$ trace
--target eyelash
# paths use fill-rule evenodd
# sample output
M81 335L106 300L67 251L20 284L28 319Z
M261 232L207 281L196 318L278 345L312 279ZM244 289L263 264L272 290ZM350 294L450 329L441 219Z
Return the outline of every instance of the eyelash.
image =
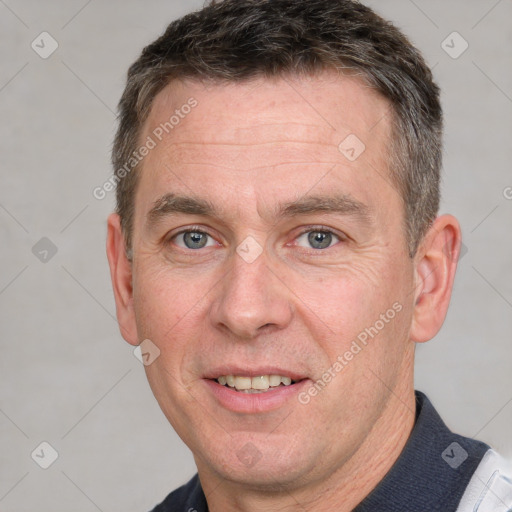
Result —
M305 234L310 233L323 233L332 235L338 239L338 242L322 250L311 248L310 249L318 253L334 247L337 243L342 242L346 240L346 236L338 233L333 230L323 226L309 226L300 232L294 239L294 241L296 240Z
M215 238L209 233L203 229L198 226L193 226L186 229L184 229L172 235L169 239L169 241L171 241L175 240L178 236L183 235L187 233L197 233L204 234L215 240ZM197 251L197 249L185 249L181 247L180 248L180 249L192 251Z
M324 249L318 249L310 248L310 250L317 252L324 252L338 244L338 243L346 241L347 239L346 235L338 233L331 229L324 226L309 226L303 229L300 233L295 236L294 241L296 240L305 234L313 232L317 232L331 234L339 240L335 244ZM200 227L198 226L193 226L178 232L172 235L169 239L171 241L175 240L178 236L183 235L187 233L198 233L206 235L211 238L215 240L215 238L209 233ZM194 249L184 248L180 247L180 249L191 251L197 251L200 249ZM303 246L302 249L306 249Z

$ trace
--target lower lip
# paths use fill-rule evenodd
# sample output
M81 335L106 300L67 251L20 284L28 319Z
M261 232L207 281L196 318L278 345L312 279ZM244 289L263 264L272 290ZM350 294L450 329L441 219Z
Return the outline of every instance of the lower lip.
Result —
M272 388L265 392L257 393L247 393L235 391L234 389L219 384L216 380L204 379L204 381L216 398L224 408L228 409L234 412L249 413L258 413L270 411L282 407L287 401L294 400L298 401L298 395L303 388L307 385L308 379L302 380L294 384Z

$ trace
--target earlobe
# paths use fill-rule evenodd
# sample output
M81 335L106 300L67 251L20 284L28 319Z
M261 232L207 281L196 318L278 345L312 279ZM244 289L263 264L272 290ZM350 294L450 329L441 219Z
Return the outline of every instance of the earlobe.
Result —
M451 295L461 243L461 233L458 221L452 215L444 215L437 218L425 236L418 249L415 259L415 301L413 319L411 330L411 339L416 342L423 342L432 339L440 329L445 319Z
M132 265L126 255L125 242L121 227L119 215L115 214L111 214L108 219L107 243L106 246L116 306L116 313L121 334L126 341L133 345L138 345L138 341L133 302L132 277Z

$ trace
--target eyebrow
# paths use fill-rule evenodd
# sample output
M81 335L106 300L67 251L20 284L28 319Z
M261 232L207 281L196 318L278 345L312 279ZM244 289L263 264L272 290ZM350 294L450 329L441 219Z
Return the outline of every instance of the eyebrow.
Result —
M215 217L213 216L217 216L215 207L209 202L203 199L196 198L189 196L184 196L168 193L163 196L154 202L153 206L147 215L148 222L152 224L156 223L166 217L178 214L184 214Z
M278 209L278 217L289 217L299 215L303 215L321 213L331 213L352 216L366 223L370 223L372 218L370 207L350 196L344 194L333 196L305 196L297 200L285 204Z
M305 196L293 201L282 204L275 211L275 218L287 218L300 215L306 215L322 213L340 214L353 217L367 224L371 223L372 217L370 208L365 204L348 195L341 195L333 196ZM147 215L148 224L155 224L167 217L182 214L221 218L221 216L213 204L206 200L199 198L168 193L156 200Z

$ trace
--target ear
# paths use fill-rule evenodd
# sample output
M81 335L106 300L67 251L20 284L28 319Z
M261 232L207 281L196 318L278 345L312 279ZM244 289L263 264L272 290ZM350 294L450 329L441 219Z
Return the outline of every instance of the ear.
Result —
M133 302L132 275L132 263L127 259L125 242L121 227L120 218L118 214L111 214L108 219L107 246L107 255L109 263L112 283L116 305L116 313L121 333L124 339L129 343L133 345L139 345L138 341Z
M461 230L458 222L452 215L443 215L437 218L421 242L415 257L415 303L410 338L416 342L424 342L433 338L440 329L445 319L448 308L461 246Z

